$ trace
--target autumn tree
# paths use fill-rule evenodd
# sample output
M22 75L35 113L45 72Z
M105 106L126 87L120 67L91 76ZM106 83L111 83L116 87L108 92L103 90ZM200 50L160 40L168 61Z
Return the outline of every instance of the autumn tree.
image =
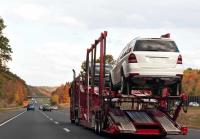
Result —
M5 69L7 68L5 64L7 62L12 59L11 56L12 50L9 44L9 40L8 38L4 36L3 31L4 28L5 30L6 25L5 25L3 20L0 16L0 69Z
M108 55L105 55L105 63L107 64L114 65L115 63L114 57L110 54L106 54ZM100 58L99 58L95 61L98 63L100 63Z

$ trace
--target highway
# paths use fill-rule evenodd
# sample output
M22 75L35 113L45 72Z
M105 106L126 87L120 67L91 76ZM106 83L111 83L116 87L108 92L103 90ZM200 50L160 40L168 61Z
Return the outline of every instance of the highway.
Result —
M0 139L106 139L117 138L105 135L101 136L97 135L92 131L83 127L74 125L70 123L69 118L69 111L67 110L58 110L50 112L44 112L39 110L31 111L27 111L24 109L25 110L21 112L16 114L16 116L12 117L5 121L0 123ZM200 130L190 129L189 134L186 136L168 136L165 138L170 139L199 139L200 135ZM147 138L145 137L134 137L135 139L138 138ZM134 138L131 136L127 137L126 138ZM123 138L125 137L116 137L119 138ZM156 138L154 137L147 137L150 138Z

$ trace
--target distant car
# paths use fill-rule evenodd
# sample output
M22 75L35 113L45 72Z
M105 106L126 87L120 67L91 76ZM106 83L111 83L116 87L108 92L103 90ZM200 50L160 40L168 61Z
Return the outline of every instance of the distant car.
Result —
M149 88L147 87L155 88L155 86L149 86L154 85L160 82L167 85L171 86L172 92L173 95L177 95L180 93L180 89L183 72L182 57L177 46L173 40L166 38L160 37L162 38L138 38L134 39L123 49L116 62L110 73L111 83L111 90L119 90L123 93L126 93L128 89L133 88L139 88L143 87Z
M58 106L51 106L51 109L54 110L58 110Z
M45 105L43 105L43 111L51 111L51 107L47 104Z
M39 107L39 110L43 110L43 106L41 104Z
M27 107L27 111L32 110L33 110L34 112L35 108L34 104L28 104Z
M200 104L197 102L191 102L190 101L189 106L198 107L200 106Z

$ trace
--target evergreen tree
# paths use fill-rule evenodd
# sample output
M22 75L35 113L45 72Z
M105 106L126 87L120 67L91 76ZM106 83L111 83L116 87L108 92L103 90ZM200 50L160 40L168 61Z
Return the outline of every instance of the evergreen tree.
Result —
M9 44L9 39L5 37L3 33L3 29L5 29L6 25L5 25L3 20L0 16L0 67L1 71L3 68L4 70L7 69L6 62L9 62L7 61L12 60L11 56L12 50L10 45Z

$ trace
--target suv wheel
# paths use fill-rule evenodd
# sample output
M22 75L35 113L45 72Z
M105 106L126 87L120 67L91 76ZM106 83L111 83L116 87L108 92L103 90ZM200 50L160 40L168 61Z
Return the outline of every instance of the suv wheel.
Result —
M109 75L109 78L111 91L116 91L116 89L113 84L112 81L111 75Z
M125 77L123 73L122 72L121 79L121 85L120 90L122 94L124 94L128 95L129 93L129 89L130 91L129 86L129 82Z

